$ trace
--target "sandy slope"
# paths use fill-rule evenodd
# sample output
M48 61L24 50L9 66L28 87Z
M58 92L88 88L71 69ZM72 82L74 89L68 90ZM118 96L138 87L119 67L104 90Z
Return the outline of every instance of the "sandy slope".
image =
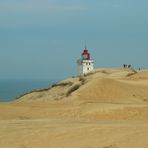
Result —
M134 71L127 69L97 69L95 72L84 77L80 77L70 78L61 82L49 89L39 91L35 91L22 97L15 102L9 103L0 103L0 147L5 148L80 148L148 148L148 75L148 71L141 71L137 73Z

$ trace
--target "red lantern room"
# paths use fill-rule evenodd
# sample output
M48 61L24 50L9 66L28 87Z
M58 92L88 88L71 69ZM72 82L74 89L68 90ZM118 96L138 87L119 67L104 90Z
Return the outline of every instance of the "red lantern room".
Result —
M90 60L90 54L86 48L85 48L82 54L80 55L82 55L82 59L85 60Z

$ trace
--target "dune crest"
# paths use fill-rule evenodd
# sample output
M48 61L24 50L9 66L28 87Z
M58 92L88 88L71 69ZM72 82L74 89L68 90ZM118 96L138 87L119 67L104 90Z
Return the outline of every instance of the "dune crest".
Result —
M117 103L138 103L147 102L148 100L148 85L146 85L146 81L148 77L148 72L146 71L138 72L128 69L97 69L97 70L84 76L79 76L65 80L62 81L57 84L54 85L50 88L46 90L39 91L35 91L24 96L19 98L19 101L60 101L67 100L68 102L68 98L71 102L73 101L88 102ZM132 81L134 80L138 80L138 81L134 83ZM142 82L144 78L145 82Z

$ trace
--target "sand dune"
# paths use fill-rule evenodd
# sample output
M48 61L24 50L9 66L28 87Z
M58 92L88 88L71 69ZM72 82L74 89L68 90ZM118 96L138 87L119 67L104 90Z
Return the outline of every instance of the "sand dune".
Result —
M135 74L132 75L127 79L132 80L140 80L145 79L143 80L148 80L148 71L144 70L146 71L141 71Z
M147 71L139 72L138 73L132 70L126 69L107 69L103 70L97 70L93 73L87 75L83 77L80 77L70 78L66 80L60 82L48 90L36 92L31 93L19 98L19 101L48 101L63 100L63 99L68 101L68 100L72 101L72 99L75 104L77 102L75 101L84 102L88 102L113 103L144 103L148 101L148 84L146 80L148 77L148 73ZM145 81L142 80L145 79ZM137 83L135 81L136 79Z
M0 103L0 147L5 148L60 148L148 148L148 78L148 71L142 71L136 72L135 70L125 69L96 69L94 72L82 77L82 76L75 77L64 80L52 86L51 88L33 91L21 97L14 102L8 103Z
M119 103L134 103L138 102L140 103L144 101L148 101L148 88L147 86L132 84L125 83L124 81L121 81L108 78L104 78L102 79L94 80L81 88L72 95L74 95L78 96L77 99L77 100L81 101L79 100L94 102L102 102Z

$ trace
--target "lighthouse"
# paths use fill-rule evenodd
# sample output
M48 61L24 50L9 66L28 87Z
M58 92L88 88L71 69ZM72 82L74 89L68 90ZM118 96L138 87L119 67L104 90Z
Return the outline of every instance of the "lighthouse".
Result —
M91 59L91 56L89 52L86 47L85 48L82 53L81 55L81 59L79 59L77 60L78 70L78 75L83 75L88 73L94 70L94 61L95 60Z

